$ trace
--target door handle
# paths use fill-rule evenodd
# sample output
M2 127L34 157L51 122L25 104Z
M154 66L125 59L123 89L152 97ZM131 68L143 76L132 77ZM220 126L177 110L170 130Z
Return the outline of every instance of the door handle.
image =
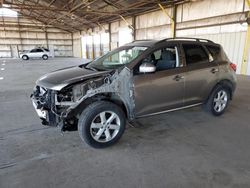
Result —
M211 74L212 72L213 74L220 71L219 70L218 68L212 68L211 70Z
M184 76L178 75L177 74L174 78L174 80L179 81L182 79L184 79Z

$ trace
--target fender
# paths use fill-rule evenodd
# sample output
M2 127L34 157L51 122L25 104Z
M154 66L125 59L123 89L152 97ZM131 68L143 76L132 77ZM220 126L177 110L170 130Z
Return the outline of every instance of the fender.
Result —
M222 80L220 80L212 89L206 99L206 101L207 101L209 97L214 90L218 85L220 85L229 89L230 94L230 98L232 101L233 94L235 90L235 86L236 87L230 80L226 79Z
M116 71L114 74L104 78L104 84L94 89L89 89L84 96L81 97L75 104L71 106L63 113L62 117L65 118L69 117L72 111L75 111L82 104L88 99L94 98L98 98L96 96L101 96L109 94L111 95L111 102L113 98L117 99L123 103L126 109L128 118L131 120L134 119L135 115L134 110L135 106L134 95L134 89L133 76L132 72L129 68L125 67L125 68L121 70L121 72Z

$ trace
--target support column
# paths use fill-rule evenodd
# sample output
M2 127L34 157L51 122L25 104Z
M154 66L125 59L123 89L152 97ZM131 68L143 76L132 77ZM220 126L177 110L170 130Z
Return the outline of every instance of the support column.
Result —
M74 44L73 37L73 33L71 33L71 37L72 51L72 57L74 57Z
M245 44L244 46L243 57L241 68L241 74L245 75L247 74L247 70L248 64L250 60L250 51L249 53L250 49L250 11L248 11L247 18L247 25L248 23L247 30ZM250 0L246 0L246 3L250 9Z
M171 35L174 39L176 36L176 19L177 5L174 5L173 8L172 15L170 15L166 9L159 3L158 4L159 6L165 15L169 18L170 18L171 26L170 25L171 29Z
M174 5L173 8L173 16L171 20L171 32L174 39L176 36L176 21L177 9L177 5Z
M82 49L82 44L81 31L79 31L80 35L79 39L80 41L80 58L83 58Z
M92 43L92 59L95 59L95 53L96 55L95 48L94 35L94 28L91 29Z
M45 28L45 35L46 45L47 49L49 49L48 38L47 28Z
M17 17L18 28L19 34L20 45L22 49L23 52L23 48L22 39L20 26L19 17ZM20 50L19 46L17 44L18 57L20 58L19 50Z
M108 24L109 36L109 51L111 51L111 41L112 43L111 38L111 23Z
M134 29L132 30L133 34L132 32L133 38L133 40L136 40L136 18L134 15L132 18L132 26Z

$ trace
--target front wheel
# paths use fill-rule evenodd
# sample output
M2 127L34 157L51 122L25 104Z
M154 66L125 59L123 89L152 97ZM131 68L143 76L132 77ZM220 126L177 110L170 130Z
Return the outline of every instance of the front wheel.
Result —
M91 104L86 108L84 110L81 114L78 123L78 131L81 138L84 141L89 145L95 148L102 148L110 146L116 143L121 137L124 132L126 124L126 119L124 113L120 107L110 102L104 101L98 101Z
M211 94L206 104L206 106L207 110L211 112L213 115L218 116L223 114L227 107L230 99L230 93L228 89L224 87L219 85L220 86L216 86L216 87Z
M23 55L22 58L24 60L28 60L29 58L27 55Z
M48 58L48 56L47 55L43 55L42 58L43 60L47 60Z

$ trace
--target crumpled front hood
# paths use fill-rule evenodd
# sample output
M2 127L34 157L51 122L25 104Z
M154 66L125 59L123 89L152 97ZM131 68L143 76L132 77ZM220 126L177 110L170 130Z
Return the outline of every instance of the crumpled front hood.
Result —
M102 75L108 72L109 71L94 71L86 69L83 67L77 66L73 66L75 67L71 67L58 70L47 74L41 77L37 80L36 84L42 87L43 87L54 90L60 90L70 84L72 84L76 82L83 81L93 77L97 77Z

